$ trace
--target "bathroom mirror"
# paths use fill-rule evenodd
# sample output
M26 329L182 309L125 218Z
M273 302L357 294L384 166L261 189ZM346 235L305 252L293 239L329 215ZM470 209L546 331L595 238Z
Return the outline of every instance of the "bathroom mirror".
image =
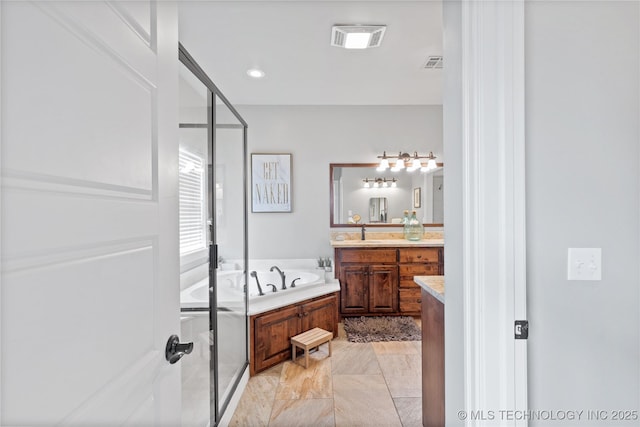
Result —
M369 200L369 223L387 223L388 203L386 197L371 197Z
M331 163L330 168L330 227L351 227L365 223L369 226L378 227L397 227L401 225L404 210L416 211L417 217L421 219L424 225L434 227L443 225L443 164L438 164L437 170L426 172L401 170L395 173L389 170L378 172L376 163ZM362 219L357 225L348 219L358 214Z

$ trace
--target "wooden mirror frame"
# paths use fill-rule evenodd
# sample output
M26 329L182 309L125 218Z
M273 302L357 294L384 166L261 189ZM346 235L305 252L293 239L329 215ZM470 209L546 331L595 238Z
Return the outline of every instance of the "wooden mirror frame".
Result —
M399 224L383 223L371 223L365 222L358 224L336 224L334 221L334 201L333 178L334 168L339 167L370 168L376 168L379 163L330 163L329 185L330 187L330 228L362 227L362 225L366 225L368 227L381 227L390 228L394 227L396 228L403 226ZM445 225L441 223L424 223L424 227L442 227ZM437 163L438 167L443 167L443 163Z

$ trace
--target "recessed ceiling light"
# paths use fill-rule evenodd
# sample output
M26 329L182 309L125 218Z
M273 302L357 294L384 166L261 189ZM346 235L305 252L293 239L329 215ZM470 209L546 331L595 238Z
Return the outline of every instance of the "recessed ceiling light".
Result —
M263 70L252 68L254 69L251 69L247 70L247 75L248 75L253 78L258 79L263 78L265 75L264 71L261 71Z

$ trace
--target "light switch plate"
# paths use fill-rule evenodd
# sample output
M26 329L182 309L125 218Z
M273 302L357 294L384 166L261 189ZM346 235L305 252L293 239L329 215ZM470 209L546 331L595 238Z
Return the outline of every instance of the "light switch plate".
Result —
M601 248L568 248L568 280L580 280L597 281L601 280L602 269L601 258Z

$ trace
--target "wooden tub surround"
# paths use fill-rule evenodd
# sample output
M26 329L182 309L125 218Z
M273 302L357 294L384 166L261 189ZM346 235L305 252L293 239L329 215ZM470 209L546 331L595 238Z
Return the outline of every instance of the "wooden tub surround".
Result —
M250 375L253 375L292 357L291 344L291 338L314 328L320 328L330 334L332 338L338 334L338 291L317 297L307 299L279 308L250 316Z

